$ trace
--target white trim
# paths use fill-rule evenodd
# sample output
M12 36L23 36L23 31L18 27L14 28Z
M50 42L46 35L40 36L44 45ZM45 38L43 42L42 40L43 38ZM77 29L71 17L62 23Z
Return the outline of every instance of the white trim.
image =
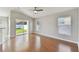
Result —
M10 23L11 25L10 20L10 15L8 18L8 24L9 22L8 27L9 30L8 35L10 41Z
M78 43L78 49L79 47L79 41Z
M37 34L45 36L52 38L54 38L65 41L77 44L79 43L74 41L68 40L61 38L54 36L49 35L41 33L37 33Z

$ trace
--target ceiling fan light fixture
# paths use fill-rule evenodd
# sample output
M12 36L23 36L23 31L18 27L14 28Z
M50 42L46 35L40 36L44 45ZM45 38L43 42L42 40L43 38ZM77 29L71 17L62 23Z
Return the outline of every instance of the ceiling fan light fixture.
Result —
M34 12L36 15L38 13L35 9Z

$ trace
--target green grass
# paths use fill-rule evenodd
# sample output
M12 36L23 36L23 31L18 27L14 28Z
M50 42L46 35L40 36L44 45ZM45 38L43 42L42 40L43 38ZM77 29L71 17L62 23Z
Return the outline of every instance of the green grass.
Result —
M27 30L20 28L16 28L16 35L20 35L18 34L23 33L27 31Z

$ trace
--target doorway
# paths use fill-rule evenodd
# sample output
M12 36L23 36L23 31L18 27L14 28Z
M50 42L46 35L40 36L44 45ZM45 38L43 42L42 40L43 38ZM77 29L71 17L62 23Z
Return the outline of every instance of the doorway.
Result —
M27 45L28 47L29 34L29 21L27 20L20 19L16 19L16 44L15 49L16 51L20 51L26 49Z

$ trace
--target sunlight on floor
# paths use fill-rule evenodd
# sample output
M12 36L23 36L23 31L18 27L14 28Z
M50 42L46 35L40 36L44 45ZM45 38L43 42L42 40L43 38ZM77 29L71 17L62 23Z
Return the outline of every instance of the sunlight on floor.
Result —
M16 36L16 46L15 50L18 51L26 48L27 46L28 48L28 39L27 34L23 34L25 35Z
M59 52L71 52L71 50L69 46L63 44L59 44Z
M35 45L36 49L39 49L41 46L41 41L40 36L36 36L35 39L36 37Z

